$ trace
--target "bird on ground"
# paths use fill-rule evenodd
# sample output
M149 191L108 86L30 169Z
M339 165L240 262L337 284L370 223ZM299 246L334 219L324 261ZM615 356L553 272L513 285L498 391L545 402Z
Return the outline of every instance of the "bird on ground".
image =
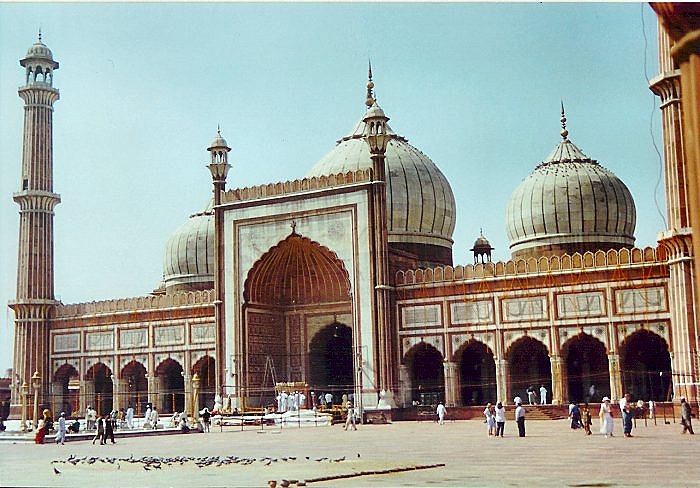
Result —
M53 465L53 470L56 475L58 475L62 473L54 466Z

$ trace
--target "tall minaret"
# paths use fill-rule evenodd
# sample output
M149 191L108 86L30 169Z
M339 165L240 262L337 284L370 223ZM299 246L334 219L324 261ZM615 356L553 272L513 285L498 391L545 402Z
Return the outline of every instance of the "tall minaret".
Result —
M15 313L15 333L13 366L14 382L12 403L17 406L21 401L18 385L26 382L32 392L32 377L37 371L41 382L39 403L45 401L49 383L49 319L56 302L54 298L54 252L53 247L54 233L53 226L54 208L60 201L60 196L53 192L52 119L54 102L59 99L59 91L52 86L54 71L60 66L53 58L51 51L42 43L40 31L38 41L30 47L25 58L19 62L26 69L25 84L17 91L25 103L21 185L21 190L13 195L13 200L20 206L20 216L16 300L9 304Z

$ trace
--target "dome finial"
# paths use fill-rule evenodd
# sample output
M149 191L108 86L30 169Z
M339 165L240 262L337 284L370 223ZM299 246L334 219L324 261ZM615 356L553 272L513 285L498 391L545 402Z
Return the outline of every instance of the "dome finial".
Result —
M372 80L372 75L371 58L368 62L369 67L368 70L367 94L366 101L366 105L369 109L375 102L375 99L373 93L374 84Z
M561 102L561 119L560 119L562 127L561 135L563 139L563 140L567 140L568 132L566 128L566 119L564 107L563 103L563 99Z
M38 40L41 44L42 40L42 35L41 28L40 26L38 33Z

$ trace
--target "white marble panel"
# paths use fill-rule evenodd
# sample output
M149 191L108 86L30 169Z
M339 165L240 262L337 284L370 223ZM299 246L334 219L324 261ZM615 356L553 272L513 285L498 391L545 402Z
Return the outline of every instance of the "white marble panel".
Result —
M615 294L616 306L618 313L637 313L662 312L667 310L666 302L665 287L646 287L644 288L636 288L615 290Z
M80 333L73 333L71 334L58 334L53 336L53 348L54 352L80 351Z
M148 328L139 328L137 329L128 329L120 330L120 348L143 347L148 347Z
M431 305L412 306L402 308L402 328L419 328L439 326L442 324L441 315L441 307L437 304Z
M86 350L91 351L106 350L110 350L114 348L114 334L110 331L108 332L95 332L86 334Z
M451 324L486 324L494 322L493 303L490 299L478 301L454 302L450 304L451 320Z
M557 295L557 304L558 314L560 318L569 318L599 316L604 315L604 295L601 290L596 292L561 294Z
M196 324L191 326L191 343L213 343L215 340L215 333L214 324Z
M501 300L503 321L508 322L532 320L547 320L547 304L545 296L535 296L533 297L526 297L507 299Z
M184 325L179 325L177 326L159 327L155 328L155 346L163 345L180 344L184 343Z

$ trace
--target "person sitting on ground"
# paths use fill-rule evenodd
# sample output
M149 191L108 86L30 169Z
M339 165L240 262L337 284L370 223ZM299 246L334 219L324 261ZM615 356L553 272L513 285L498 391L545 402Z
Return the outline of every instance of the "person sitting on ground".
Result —
M186 417L181 417L180 419L178 428L180 429L181 433L185 433L185 434L190 432L190 428L187 424Z
M67 431L70 433L78 433L80 428L80 422L77 418L75 421L68 426Z

